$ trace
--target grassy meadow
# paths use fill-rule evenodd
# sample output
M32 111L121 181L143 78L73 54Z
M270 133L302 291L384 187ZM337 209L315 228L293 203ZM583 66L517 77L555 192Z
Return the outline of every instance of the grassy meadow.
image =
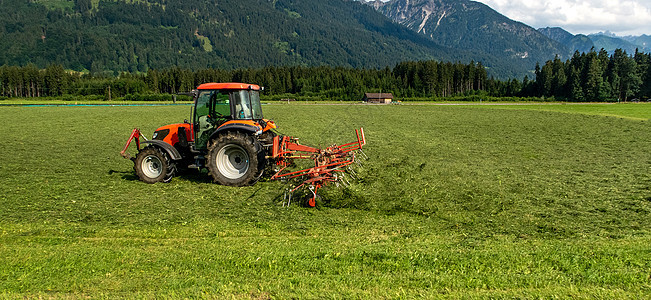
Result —
M504 105L492 105L493 108L520 109L548 111L597 115L632 119L637 120L647 120L651 119L651 110L649 107L649 103L627 103L623 104L609 103L593 103L589 104L577 103L552 103L548 104Z
M529 106L447 105L296 105L274 104L263 106L265 116L278 122L281 132L301 138L301 143L318 146L353 141L355 128L364 127L368 143L364 151L369 156L350 187L329 187L322 192L323 200L316 209L283 205L287 183L265 180L251 187L237 188L215 185L206 173L185 173L166 184L149 185L136 180L132 162L118 155L134 126L150 137L156 127L189 119L190 106L117 107L0 107L3 140L0 154L0 298L233 298L237 299L302 298L555 298L639 299L651 296L651 104Z

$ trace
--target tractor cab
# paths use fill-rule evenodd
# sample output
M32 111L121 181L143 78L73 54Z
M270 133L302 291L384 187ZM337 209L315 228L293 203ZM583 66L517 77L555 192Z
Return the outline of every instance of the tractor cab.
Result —
M206 116L214 120L262 120L262 113L259 93L261 89L259 86L236 83L207 83L199 86L196 91L195 112L195 123L201 116Z
M207 149L207 144L215 134L219 131L234 129L260 134L264 131L268 130L267 125L268 121L263 119L259 93L262 89L261 86L241 83L208 83L198 86L194 93L195 97L195 104L193 116L193 124L195 140L195 149L200 150Z

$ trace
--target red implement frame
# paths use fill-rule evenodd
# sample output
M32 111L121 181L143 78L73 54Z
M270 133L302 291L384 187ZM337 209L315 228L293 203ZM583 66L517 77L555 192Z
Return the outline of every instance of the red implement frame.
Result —
M122 157L123 157L128 159L132 157L126 152L131 142L135 139L138 152L140 149L140 142L139 138L142 137L146 140L148 139L142 134L138 128L134 128L126 144L123 149L120 153Z
M333 145L324 149L320 149L299 144L297 138L282 136L284 137L276 136L273 142L273 149L271 158L275 159L276 165L280 167L279 171L270 178L273 179L290 179L299 178L304 181L290 191L290 193L307 186L313 195L307 201L308 206L314 207L316 203L316 194L317 190L331 182L336 182L338 179L337 172L345 172L344 168L355 162L355 151L360 150L366 143L363 128L356 130L357 141L341 145ZM289 172L285 172L286 168L291 164L293 159L312 159L314 162L314 167L297 171Z

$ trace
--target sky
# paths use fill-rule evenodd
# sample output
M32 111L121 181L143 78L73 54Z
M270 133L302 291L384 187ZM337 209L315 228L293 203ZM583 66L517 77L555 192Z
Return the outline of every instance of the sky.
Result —
M511 19L522 22L535 28L546 27L560 27L574 34L586 34L610 31L620 36L631 35L640 35L644 34L651 35L651 0L474 0L485 4Z

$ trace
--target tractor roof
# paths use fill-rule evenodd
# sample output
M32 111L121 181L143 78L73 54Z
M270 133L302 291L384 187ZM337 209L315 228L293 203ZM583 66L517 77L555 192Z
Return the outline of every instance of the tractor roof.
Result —
M224 89L245 90L249 89L256 90L261 90L260 86L252 84L242 83L234 83L230 82L232 83L206 83L202 84L197 87L198 90L205 90Z

